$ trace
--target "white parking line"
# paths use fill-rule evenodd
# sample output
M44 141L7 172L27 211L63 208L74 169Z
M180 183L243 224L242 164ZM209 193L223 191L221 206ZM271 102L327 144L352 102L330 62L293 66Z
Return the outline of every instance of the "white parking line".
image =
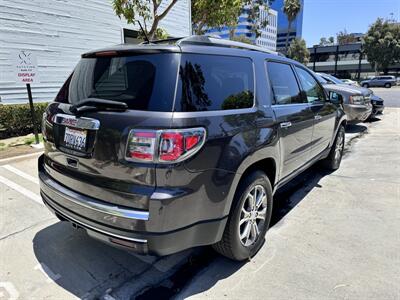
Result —
M16 191L30 199L41 205L44 205L40 196L19 185L1 176L0 177L0 183L2 183L12 189Z
M19 159L32 157L40 155L44 152L42 151L38 152L36 152L34 153L28 154L17 156L1 159L0 158L0 163L9 162L14 160L18 160Z
M11 172L19 176L32 182L36 184L39 184L39 182L38 178L30 175L10 165L3 165L5 166L1 166L1 167L6 169Z

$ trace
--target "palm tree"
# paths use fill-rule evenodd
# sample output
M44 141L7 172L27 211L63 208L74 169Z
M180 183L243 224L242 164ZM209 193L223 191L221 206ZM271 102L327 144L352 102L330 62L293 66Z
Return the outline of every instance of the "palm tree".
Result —
M283 11L286 15L288 20L288 30L286 40L286 45L285 49L287 54L289 43L289 39L292 22L294 21L301 9L301 5L300 0L285 0L284 3Z

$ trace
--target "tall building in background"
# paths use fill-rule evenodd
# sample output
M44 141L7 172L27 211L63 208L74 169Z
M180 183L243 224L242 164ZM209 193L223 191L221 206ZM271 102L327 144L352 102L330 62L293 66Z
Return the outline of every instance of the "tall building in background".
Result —
M274 51L276 51L277 28L278 24L278 14L276 10L270 9L262 9L260 13L260 22L267 21L268 25L260 30L260 36L256 38L255 34L252 30L252 25L254 21L249 19L249 6L244 7L243 11L238 20L238 24L236 28L234 34L236 37L243 36L247 38L254 44L267 49ZM217 35L224 39L230 39L230 27L223 27L218 29L212 29L208 30L208 34Z
M277 52L285 49L289 22L285 13L283 12L284 0L273 0L270 5L272 9L276 10L278 12L277 45ZM293 39L302 37L303 14L304 8L304 0L300 0L301 4L301 10L295 20L292 22L289 37L289 44Z

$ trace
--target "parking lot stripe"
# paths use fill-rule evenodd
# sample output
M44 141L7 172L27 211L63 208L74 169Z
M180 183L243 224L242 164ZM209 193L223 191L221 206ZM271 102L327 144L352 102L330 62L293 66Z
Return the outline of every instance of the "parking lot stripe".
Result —
M0 177L0 183L2 183L12 189L20 193L30 199L41 205L44 205L40 196L21 186L8 179L1 176Z
M38 178L30 175L10 165L5 165L1 167L4 168L13 173L36 184L39 184L39 182Z
M26 158L37 156L42 154L44 152L42 151L38 151L40 152L36 152L28 154L17 156L10 157L8 158L0 159L0 164L3 163L12 161L21 159Z

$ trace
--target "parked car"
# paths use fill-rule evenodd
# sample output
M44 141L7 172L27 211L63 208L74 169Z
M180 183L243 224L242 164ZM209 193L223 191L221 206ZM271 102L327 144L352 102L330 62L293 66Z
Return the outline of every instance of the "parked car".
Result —
M384 107L384 100L378 96L374 94L372 94L371 97L371 101L373 108L372 112L370 117L374 117L375 116L383 113Z
M160 43L116 46L86 53L45 113L43 131L45 150L38 163L42 199L47 206L61 220L70 222L86 230L89 235L110 244L144 254L166 255L196 246L211 245L220 253L234 260L245 260L254 255L262 245L271 219L273 196L275 191L313 164L321 160L327 169L334 170L339 168L344 146L346 117L338 102L330 101L313 73L298 62L276 55L256 46L206 37L196 36Z
M344 84L340 80L333 76L328 74L322 73L317 73L317 77L320 82L330 95L330 97L338 98L342 99L343 103L343 108L347 116L348 123L356 124L357 123L362 122L369 118L372 112L372 108L371 97L374 93L370 90L365 88L359 87L351 86Z
M367 80L361 81L361 86L366 88L373 87L382 87L391 88L392 86L396 86L397 82L395 76L377 76Z
M342 83L349 85L355 86L359 86L358 82L353 80L347 79L341 79Z

